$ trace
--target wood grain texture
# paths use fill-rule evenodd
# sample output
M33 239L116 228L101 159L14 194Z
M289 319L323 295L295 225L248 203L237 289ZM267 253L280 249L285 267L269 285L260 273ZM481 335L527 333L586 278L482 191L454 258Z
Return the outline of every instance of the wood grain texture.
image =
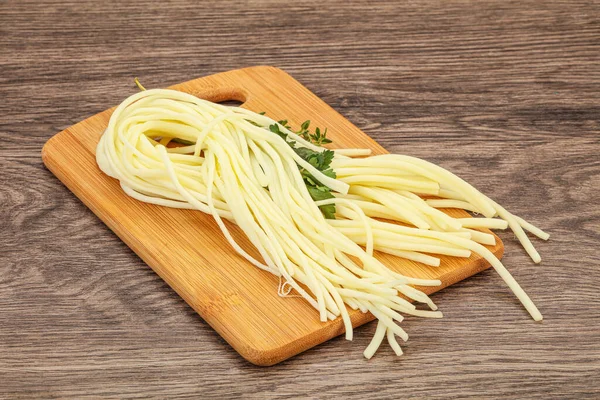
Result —
M345 2L212 2L170 1L151 7L146 3L101 2L65 0L42 2L8 0L0 4L0 198L0 398L271 398L407 398L597 398L600 390L600 302L598 295L600 276L600 210L596 197L600 182L600 7L596 1L448 2L383 2L364 4ZM507 249L503 260L545 315L543 324L533 324L493 271L486 271L433 296L446 316L440 321L410 318L403 325L412 335L400 360L385 348L367 363L361 355L373 332L372 323L358 329L353 343L337 338L269 369L256 367L239 358L217 334L44 167L39 156L42 146L53 134L122 100L132 91L131 77L139 76L147 87L165 87L198 76L264 63L282 67L389 151L420 156L452 170L515 212L551 232L550 242L535 242L543 258L542 265L533 265L510 234L500 233Z
M287 298L277 296L279 281L274 275L258 269L233 251L212 216L197 211L173 209L140 203L126 195L117 182L100 171L96 164L96 147L112 113L110 109L87 119L55 135L42 148L42 158L45 165L116 234L182 297L211 326L246 359L256 365L270 366L343 333L344 329L341 318L325 323L319 321L317 311L294 292ZM255 66L196 79L171 87L214 102L236 100L243 102L242 106L257 112L265 112L276 120L288 119L294 131L309 117L316 126L328 126L328 136L338 148L370 148L374 154L385 154L384 149L284 71L270 66ZM440 267L432 268L407 260L377 252L377 258L392 269L407 276L425 279L440 279L441 286L420 288L424 293L431 294L490 267L481 255L473 254L468 258L440 257ZM238 227L226 222L230 231L240 246L257 259L261 257ZM372 320L374 316L349 309L350 317L355 327ZM488 247L499 259L505 247L497 237L497 244ZM464 210L446 210L454 217L470 217Z

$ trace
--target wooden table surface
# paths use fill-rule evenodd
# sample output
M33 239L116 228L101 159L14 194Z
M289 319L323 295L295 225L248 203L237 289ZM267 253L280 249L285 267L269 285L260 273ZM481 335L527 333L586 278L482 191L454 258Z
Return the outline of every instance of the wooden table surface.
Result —
M598 249L600 234L600 4L596 2L513 2L423 1L352 4L348 1L270 2L216 2L171 1L152 6L149 2L134 3L65 0L44 3L10 0L0 6L0 398L128 397L133 398L330 398L477 397L596 398L600 397L600 260ZM221 71L265 63L283 68L391 151L427 158L457 173L513 211L552 233L550 242L535 241L544 261L534 266L509 232L500 234L507 247L504 261L544 314L544 323L534 324L495 273L489 270L433 296L444 312L444 320L408 318L403 325L411 336L400 359L385 345L369 362L361 356L374 330L373 323L356 330L354 343L339 337L272 368L255 367L242 359L127 247L42 166L40 147L55 133L117 103L135 91L131 80L137 75L147 87L162 87Z

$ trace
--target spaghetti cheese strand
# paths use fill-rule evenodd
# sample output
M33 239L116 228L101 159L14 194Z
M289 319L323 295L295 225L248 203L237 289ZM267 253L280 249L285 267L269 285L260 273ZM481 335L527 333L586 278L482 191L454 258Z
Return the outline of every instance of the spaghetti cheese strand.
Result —
M267 117L242 108L222 106L175 90L153 89L132 95L115 109L97 147L96 157L100 170L119 181L124 192L135 199L165 207L195 209L211 215L234 250L251 264L281 278L280 295L289 295L283 287L290 287L318 311L321 322L341 317L349 340L353 338L351 318L346 307L372 313L379 320L375 335L364 356L370 359L386 336L395 353L403 354L394 336L409 338L397 324L402 320L401 312L418 316L438 318L442 315L430 298L412 286L437 286L441 281L406 276L389 269L376 258L377 250L430 266L440 266L440 259L429 253L466 258L474 251L490 262L536 320L542 319L539 311L497 258L481 244L494 244L494 236L470 228L512 228L534 260L539 263L539 256L523 230L547 240L547 234L524 220L513 215L455 175L434 164L410 156L388 155L354 158L371 154L367 149L336 149L331 165L334 173L322 171L301 156L301 149L323 155L325 150ZM259 260L236 242L228 227L229 223L237 223L261 256ZM314 200L306 185L306 175L333 191L333 198ZM482 213L486 218L452 218L436 209L454 207ZM326 219L318 207L335 206L337 220ZM443 198L424 200L416 194L436 195ZM431 310L418 309L410 301L426 304ZM270 129L274 124L285 137L277 135ZM184 142L184 146L172 147L173 142Z

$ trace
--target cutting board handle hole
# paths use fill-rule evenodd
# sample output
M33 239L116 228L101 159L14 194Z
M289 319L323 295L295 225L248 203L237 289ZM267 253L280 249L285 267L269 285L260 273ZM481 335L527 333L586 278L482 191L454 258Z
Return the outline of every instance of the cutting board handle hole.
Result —
M193 94L200 98L216 103L231 106L240 106L246 102L249 96L247 92L241 88L231 87L219 87L217 88L213 88L197 91Z
M235 100L227 100L223 101L219 101L219 104L232 107L240 107L240 106L245 103L243 101Z

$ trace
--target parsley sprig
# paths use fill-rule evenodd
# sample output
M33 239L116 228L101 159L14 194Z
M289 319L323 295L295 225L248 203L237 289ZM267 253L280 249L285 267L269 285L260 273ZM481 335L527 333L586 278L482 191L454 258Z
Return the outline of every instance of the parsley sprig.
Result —
M322 146L333 142L330 139L326 137L327 133L327 128L322 132L319 127L315 128L314 134L311 134L309 129L311 120L307 120L302 123L299 131L295 132L297 134L305 140L310 142L318 146ZM289 130L291 130L287 120L282 120L277 122Z
M330 166L334 156L334 152L330 150L326 150L318 152L305 147L296 147L296 141L290 140L287 134L281 131L280 125L291 131L287 120L281 120L276 124L269 125L269 130L283 138L298 155L307 162L325 175L332 178L336 179L336 173ZM299 167L304 182L312 199L316 201L334 198L330 188L322 184L316 179L304 168ZM312 143L319 146L333 142L326 137L327 129L322 131L318 128L315 129L315 133L311 134L309 130L310 121L305 121L301 126L300 130L296 132L299 136ZM335 219L335 204L320 206L320 209L326 219Z

